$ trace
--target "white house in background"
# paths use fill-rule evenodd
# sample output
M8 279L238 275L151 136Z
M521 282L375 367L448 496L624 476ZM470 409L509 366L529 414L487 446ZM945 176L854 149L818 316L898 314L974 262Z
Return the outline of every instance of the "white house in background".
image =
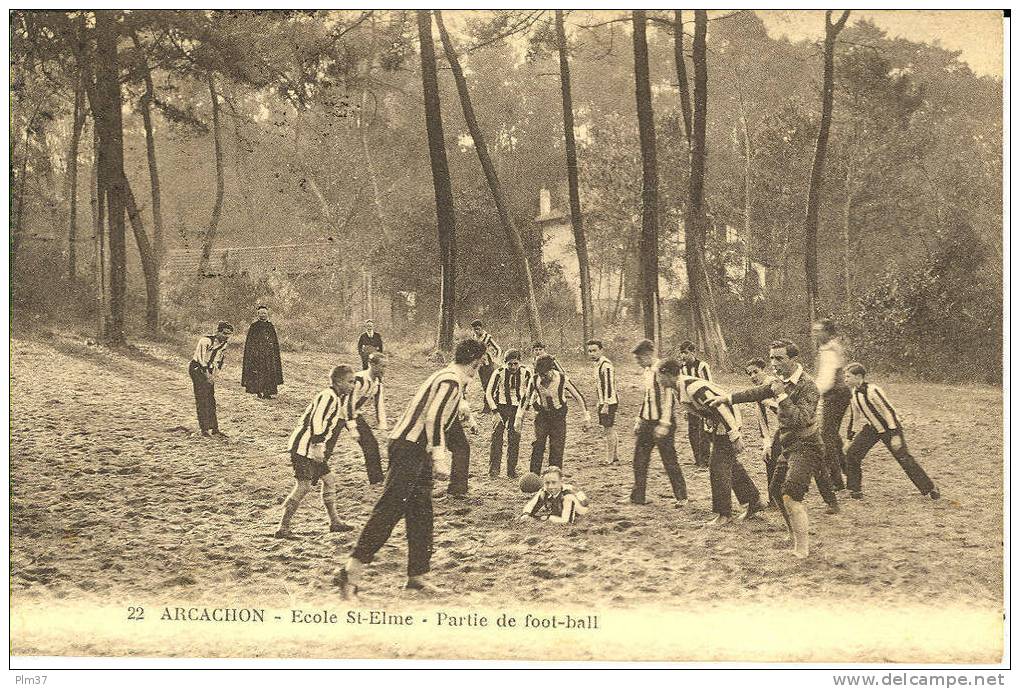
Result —
M561 210L560 206L554 206L550 189L541 188L539 199L539 212L534 221L543 234L543 251L542 260L546 264L559 266L574 300L576 312L581 313L580 274L569 210ZM596 305L610 305L614 303L620 287L620 275L616 272L604 275L600 285L596 276L598 267L594 263L591 267L592 295ZM672 281L660 280L660 297L665 298L679 298L686 293L686 272L681 252L672 267L676 279ZM636 233L640 233L640 219L632 230ZM569 208L564 194L561 208ZM682 223L677 229L683 242Z

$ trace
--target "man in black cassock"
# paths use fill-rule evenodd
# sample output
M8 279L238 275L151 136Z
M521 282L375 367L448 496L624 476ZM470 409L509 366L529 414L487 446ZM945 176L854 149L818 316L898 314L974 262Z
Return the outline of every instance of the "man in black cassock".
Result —
M283 384L283 378L278 339L274 326L268 320L269 315L268 308L260 304L257 308L257 320L250 325L245 342L241 383L247 392L258 395L259 399L269 399L277 393L277 387Z

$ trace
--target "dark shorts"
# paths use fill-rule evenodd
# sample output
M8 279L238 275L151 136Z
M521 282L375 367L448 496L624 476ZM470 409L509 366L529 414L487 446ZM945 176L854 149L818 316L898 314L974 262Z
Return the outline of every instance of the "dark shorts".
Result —
M606 405L606 411L598 413L599 420L599 424L604 428L608 429L614 427L618 404L614 404Z
M793 441L785 451L787 470L782 493L798 501L802 501L807 493L812 479L815 475L816 471L822 467L825 459L825 449L820 435L816 433L809 437Z
M293 452L291 454L291 460L294 470L295 478L300 481L303 480L312 482L314 484L318 482L321 477L331 473L328 462L318 462Z

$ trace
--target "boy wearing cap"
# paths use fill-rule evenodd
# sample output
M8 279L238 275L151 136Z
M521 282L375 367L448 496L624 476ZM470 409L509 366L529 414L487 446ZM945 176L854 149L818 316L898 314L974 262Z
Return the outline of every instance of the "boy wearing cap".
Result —
M226 436L218 429L218 422L214 387L218 373L222 369L228 341L234 329L230 323L221 320L218 325L216 334L206 335L199 338L193 357L189 364L189 375L192 381L201 436Z

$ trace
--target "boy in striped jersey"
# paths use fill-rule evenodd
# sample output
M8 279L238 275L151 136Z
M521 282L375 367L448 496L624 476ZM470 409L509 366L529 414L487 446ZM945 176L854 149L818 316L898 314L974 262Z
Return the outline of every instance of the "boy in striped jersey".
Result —
M482 364L478 370L479 377L484 395L495 368L495 362L499 361L502 355L502 350L489 333L485 331L481 320L476 319L471 323L475 339L485 347L485 353ZM493 410L489 408L487 400L483 404L482 413L488 413Z
M504 429L507 434L507 457L506 464L507 476L512 479L517 478L517 466L519 455L520 433L516 426L516 418L525 404L533 373L529 368L521 366L521 352L515 349L509 349L505 356L505 363L491 377L486 390L487 405L498 413L498 417L494 420L490 442L490 459L489 476L496 479L499 475L503 450L503 441Z
M824 448L816 420L819 395L817 387L798 362L799 348L789 340L777 340L772 343L769 350L769 360L776 377L766 384L708 401L713 407L727 403L735 404L775 399L778 405L779 439L783 459L778 464L770 488L770 494L776 497L792 538L794 556L801 560L809 555L809 517L803 501L813 476L831 513L839 513L839 507L824 467Z
M347 425L347 397L350 393L354 379L353 367L346 365L338 365L332 369L330 376L330 386L320 392L306 408L301 420L289 438L288 445L296 481L295 487L285 500L283 512L275 537L280 538L293 538L290 523L302 500L321 479L322 486L321 493L323 502L330 520L330 532L350 531L354 528L341 522L336 511L336 482L328 464L329 459L333 453L340 433Z
M583 427L587 432L591 423L590 415L584 398L563 372L556 369L554 359L548 355L544 355L536 362L535 371L526 400L536 411L530 469L531 473L540 474L547 444L549 448L549 466L562 467L566 436L566 421L568 409L566 399L568 394L580 403L583 414ZM519 433L528 409L526 404L518 415L517 430Z
M546 346L543 342L537 341L532 344L533 359L536 363L540 357L548 355L552 356L547 350ZM554 357L555 366L554 366L557 371L564 372L562 368L558 362L556 362Z
M525 505L520 520L534 519L559 524L573 524L577 516L588 513L587 500L583 492L575 491L572 485L562 483L562 471L559 467L549 466L543 473L543 487Z
M597 411L600 425L604 430L607 465L619 462L618 449L618 439L615 427L615 419L619 402L616 383L615 370L611 361L603 354L603 342L593 338L586 343L586 348L589 358L594 364L598 394Z
M532 347L534 362L537 362L542 356L549 356L553 361L553 369L559 373L565 375L565 384L569 393L576 399L580 399L582 394L560 363L555 357L548 352L546 347L543 342L536 341Z
M674 394L671 389L662 387L656 377L657 360L655 344L651 340L643 339L631 350L636 361L644 370L642 376L644 388L643 400L634 429L636 440L633 459L634 483L629 499L631 503L642 505L650 503L646 498L647 475L653 448L657 450L670 481L675 500L674 507L683 507L687 502L687 490L685 480L677 459L675 445Z
M880 387L865 381L866 371L862 364L852 363L845 368L845 381L852 392L847 438L851 441L846 452L848 476L848 484L852 498L862 499L862 460L867 453L879 440L883 442L919 491L933 500L939 500L941 494L930 478L909 452L898 416ZM861 429L855 432L857 424Z
M707 422L712 435L712 453L709 470L714 517L708 524L712 526L720 526L732 522L732 507L731 492L735 493L739 502L747 506L738 519L745 520L762 510L760 495L738 458L744 449L741 434L741 414L731 403L723 403L713 407L708 401L717 397L724 397L726 393L716 385L700 378L684 375L682 364L675 359L668 359L657 366L657 380L662 388L675 391L682 406L692 415Z
M373 352L367 358L367 368L354 374L353 388L347 399L347 418L355 423L357 439L364 456L370 485L380 485L384 478L379 445L372 429L364 419L362 407L371 399L375 408L376 427L383 432L388 430L383 383L383 376L386 365L386 356L380 352Z
M228 341L234 330L230 323L221 320L214 335L206 335L199 338L193 357L189 364L189 375L192 381L201 436L215 435L225 437L218 427L218 423L214 387L218 372L222 369Z
M433 516L432 493L434 461L445 465L448 444L447 433L456 420L464 390L477 373L486 352L485 346L475 339L458 341L452 363L431 376L420 386L390 434L388 451L389 463L384 489L347 562L333 580L345 599L357 594L357 580L364 565L371 562L376 554L389 538L394 527L403 517L409 546L406 589L424 591L431 589L421 578L429 571L433 547Z
M713 438L709 428L709 424L697 414L687 414L688 438L692 451L695 466L703 468L709 467L712 450L711 443ZM699 378L711 382L711 373L708 363L696 357L696 346L692 341L686 340L680 344L680 358L683 374L689 377Z

